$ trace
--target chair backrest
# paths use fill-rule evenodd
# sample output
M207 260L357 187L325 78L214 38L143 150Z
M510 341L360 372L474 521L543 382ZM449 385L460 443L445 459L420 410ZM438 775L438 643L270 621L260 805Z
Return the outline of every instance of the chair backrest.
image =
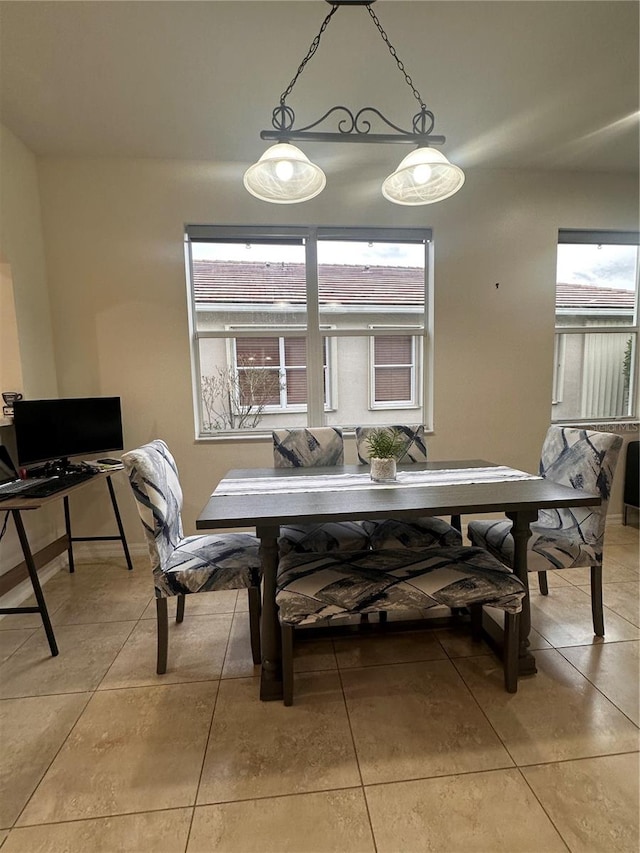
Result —
M157 439L141 447L126 453L122 456L122 462L127 472L145 534L152 566L154 572L162 570L177 545L183 537L183 530L181 516L183 497L175 461L164 440Z
M272 434L273 442L274 466L278 468L293 467L313 467L340 466L344 464L344 446L342 430L337 427L323 427L310 429L303 428L274 430Z
M427 450L424 435L424 424L414 425L394 425L386 428L396 430L402 434L405 445L404 450L397 460L403 464L409 464L427 461ZM372 432L381 427L370 426L366 427L356 426L356 447L359 464L369 464L369 449L367 443L367 438Z
M622 437L610 433L552 426L548 430L542 449L539 472L542 476L556 483L600 494L602 501L599 506L566 508L540 511L536 529L541 527L574 532L587 544L598 545L603 541L606 517L613 479L622 442Z

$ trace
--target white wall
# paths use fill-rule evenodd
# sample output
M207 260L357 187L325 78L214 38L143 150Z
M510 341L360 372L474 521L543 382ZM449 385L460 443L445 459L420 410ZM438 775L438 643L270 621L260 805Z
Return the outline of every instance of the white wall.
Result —
M629 176L610 174L496 172L471 172L461 193L440 204L412 209L395 206L381 198L365 170L301 207L291 208L262 203L249 196L241 186L242 164L43 158L38 163L60 394L115 394L122 395L126 446L132 447L159 435L174 449L185 489L185 528L193 533L195 518L218 479L232 466L269 464L272 450L268 441L195 444L182 236L184 223L256 224L304 222L323 225L432 226L435 244L435 433L428 442L432 459L483 457L534 470L550 417L557 233L559 228L637 228L637 185ZM131 500L124 497L127 529L135 540L140 538Z
M270 441L253 439L219 443L195 443L194 436L183 248L184 223L258 224L303 222L322 225L429 226L435 231L435 432L428 442L432 459L483 457L534 470L550 416L554 314L556 240L558 228L637 228L638 186L629 176L610 174L495 172L470 172L461 193L440 204L410 210L389 204L379 196L378 177L364 171L329 187L317 199L297 208L269 205L251 198L241 187L242 164L139 160L43 158L37 161L52 330L45 333L46 293L44 269L38 266L37 287L30 281L38 305L24 298L17 299L21 340L24 344L25 388L31 396L53 392L56 376L60 395L121 395L127 448L160 436L170 444L179 464L185 495L184 527L189 533L213 486L229 467L271 463ZM109 501L92 483L95 501L76 501L71 511L80 534L114 533ZM23 170L15 182L36 193L33 157L12 138L2 157ZM143 538L124 476L117 489L128 535L134 544ZM3 201L3 221L22 209L22 194L18 189ZM31 220L19 233L31 235L38 255L39 236ZM347 461L356 461L353 444L348 445ZM619 496L610 511L621 512ZM57 372L53 373L52 340Z
M18 332L21 364L20 369L0 370L0 376L10 375L13 383L21 373L22 387L1 387L0 391L13 390L22 391L29 397L57 396L57 382L41 216L36 158L16 136L0 124L0 255L2 259L3 275L11 279ZM27 516L25 524L32 541L37 547L50 541L56 528L57 519L54 511L42 511L37 519ZM0 575L23 559L12 523L9 522L7 534L0 544ZM13 442L12 428L1 426L0 431L0 442L11 447ZM8 334L12 330L2 327L0 335ZM7 358L7 350L2 346L0 352Z

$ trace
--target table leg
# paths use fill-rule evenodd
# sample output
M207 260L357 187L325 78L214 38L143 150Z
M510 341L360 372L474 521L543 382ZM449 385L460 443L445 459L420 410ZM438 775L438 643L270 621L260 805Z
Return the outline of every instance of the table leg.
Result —
M66 494L63 499L66 534L68 541L68 552L69 572L74 574L75 568L74 563L73 546L71 531L71 529L69 499Z
M530 604L527 565L527 543L531 533L530 524L538 518L537 511L518 511L505 513L513 521L512 534L514 541L514 572L525 586L526 590L520 621L519 657L518 670L520 675L533 674L537 671L534 657L529 650L529 637L531 625Z
M260 552L263 571L263 599L261 619L262 670L261 674L260 697L263 701L283 699L281 648L281 635L275 598L276 592L276 579L278 563L278 545L279 527L259 527L256 532L261 541Z
M48 640L52 656L57 656L59 652L50 620L45 600L38 577L37 570L22 520L20 510L11 510L28 571L31 580L34 593L42 620L44 629Z
M107 484L114 513L119 533L119 537L123 548L127 565L129 571L133 571L133 567L121 519L114 489L111 479L111 476L107 476ZM183 600L183 606L184 604L184 597Z

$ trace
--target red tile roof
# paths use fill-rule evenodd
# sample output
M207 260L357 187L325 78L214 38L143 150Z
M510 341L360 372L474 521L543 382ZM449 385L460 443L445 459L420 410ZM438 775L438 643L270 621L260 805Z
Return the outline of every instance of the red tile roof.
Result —
M282 301L291 304L305 304L304 264L289 263L193 260L195 301L199 304L274 304ZM319 290L321 303L338 303L348 306L365 305L422 305L424 301L424 275L421 268L335 264L319 266ZM634 291L585 285L559 283L557 287L557 308L619 309L626 311L633 311Z

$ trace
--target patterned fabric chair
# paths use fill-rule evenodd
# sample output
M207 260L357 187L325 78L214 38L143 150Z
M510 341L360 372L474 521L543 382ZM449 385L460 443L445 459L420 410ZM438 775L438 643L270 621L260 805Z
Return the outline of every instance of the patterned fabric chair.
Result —
M155 589L157 617L157 672L162 675L167 669L168 636L167 597L178 596L176 622L183 622L186 594L242 588L248 588L252 656L255 664L261 662L260 639L260 597L261 563L259 555L259 542L254 536L243 533L229 533L218 535L199 535L184 537L181 516L183 497L175 461L164 441L154 440L148 444L124 454L121 459L127 472L147 541Z
M405 547L414 548L436 546L462 546L462 536L460 532L460 516L452 518L453 525L439 518L427 518L408 521L397 519L387 519L381 522L375 521L365 521L361 524L369 534L372 549ZM400 465L427 461L427 451L424 434L424 424L417 425L395 425L387 428L400 432L405 440L405 448L403 454L397 460ZM371 432L380 427L368 427L356 426L356 447L359 464L368 464L369 458L367 439Z
M510 570L483 549L461 546L440 548L372 550L357 552L333 552L321 554L288 554L280 560L276 589L276 596L282 635L284 705L291 705L293 700L293 633L297 626L313 624L331 617L385 611L424 610L441 604L453 609L469 607L476 632L481 621L482 605L490 605L505 611L504 677L506 691L517 692L519 614L525 592L524 584Z
M552 426L547 433L542 450L539 470L542 476L556 483L601 494L602 502L600 506L539 510L538 521L531 525L532 534L528 542L527 562L529 572L538 572L541 592L548 595L546 571L591 566L591 597L594 632L597 636L604 636L604 624L602 600L602 564L606 516L613 478L622 441L621 437L609 433ZM514 547L510 521L477 521L469 522L468 534L473 545L483 547L508 565L513 566Z
M274 464L275 468L292 467L316 467L339 466L344 465L344 450L342 430L333 426L310 429L285 429L273 431L273 442ZM326 522L322 524L310 524L292 525L281 528L281 535L279 541L279 550L281 555L292 551L304 553L312 551L321 552L336 550L360 550L369 548L368 534L358 522Z

